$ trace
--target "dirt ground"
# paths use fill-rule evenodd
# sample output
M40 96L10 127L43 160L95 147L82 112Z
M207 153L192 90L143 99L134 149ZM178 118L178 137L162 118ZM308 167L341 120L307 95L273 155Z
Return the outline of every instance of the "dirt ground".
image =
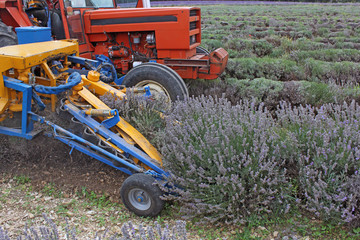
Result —
M50 219L56 226L56 231L59 235L59 239L114 239L113 236L122 236L126 239L140 239L135 236L141 234L142 230L148 233L152 232L158 237L155 239L162 239L165 229L170 229L178 234L180 233L179 226L184 229L186 223L172 219L161 219L161 221L157 218L140 218L131 213L121 204L99 205L99 202L93 199L76 194L59 194L51 192L51 189L39 191L32 190L33 185L31 182L23 183L26 178L20 177L10 178L6 175L0 175L0 239L9 239L3 236L4 232L12 239L18 239L26 233L34 237L33 239L38 239L34 233L36 231L38 235L43 234L44 238L39 239L51 239L44 236L44 226L53 231L54 225L45 219ZM187 234L188 239L199 239L198 235L194 238ZM128 233L131 238L126 237L124 231ZM95 238L96 235L104 237L101 238ZM77 238L67 237L68 234ZM162 229L160 233L157 229ZM181 231L185 234L185 229Z
M41 135L30 141L14 137L0 136L0 226L7 232L12 240L21 234L26 225L33 226L37 229L41 226L47 225L42 214L46 213L49 218L53 220L58 227L61 239L66 239L65 232L65 219L68 219L69 227L75 227L77 239L93 239L98 233L102 235L108 232L107 237L117 234L122 235L123 226L131 221L137 232L142 225L147 229L151 226L155 229L159 222L162 228L176 229L178 218L171 218L171 216L154 218L140 218L129 211L122 204L106 207L99 207L89 200L79 195L85 186L87 192L93 191L99 196L104 195L113 203L121 203L119 191L121 186L127 175L85 155L74 150L69 156L70 147L56 140ZM43 191L50 183L56 191L61 192L61 196L55 196ZM30 183L18 184L16 179L29 179ZM188 233L188 239L201 239L198 235Z
M25 176L30 178L35 190L42 189L46 184L53 183L58 188L64 192L72 193L80 190L84 187L89 191L93 191L98 194L104 194L110 197L112 201L121 202L119 191L123 181L126 179L127 175L81 153L75 150L69 155L71 148L57 140L44 136L41 134L31 141L14 137L0 136L0 165L0 174L6 174L12 176Z

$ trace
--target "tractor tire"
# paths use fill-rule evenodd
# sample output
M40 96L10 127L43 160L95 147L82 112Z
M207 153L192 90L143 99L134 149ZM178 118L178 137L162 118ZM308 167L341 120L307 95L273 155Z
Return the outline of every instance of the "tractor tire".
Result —
M176 71L169 67L165 65L151 62L147 62L147 63L140 64L142 65L157 66L162 68L170 72L174 77L175 78L177 78L179 82L183 83L184 84L181 84L182 88L186 95L187 98L189 95L188 87L186 85L184 81L179 75Z
M120 194L123 202L127 209L134 213L138 216L149 217L155 217L160 213L164 206L164 201L159 198L163 194L159 187L153 184L155 180L152 176L142 173L138 173L132 175L125 180L120 190Z
M122 84L128 87L144 87L149 86L151 94L155 95L165 95L166 100L169 104L177 100L184 100L188 97L188 93L187 88L184 82L181 78L175 71L164 65L159 64L155 63L146 63L135 67L129 71L126 75Z
M196 47L196 53L198 54L202 54L209 55L210 53L208 50L202 47Z
M12 30L12 27L8 26L5 24L0 20L0 47L2 47L10 45L16 45L18 42L16 33Z
M54 12L51 15L51 29L52 35L54 35L57 41L58 40L64 39L66 38L64 28L63 23L58 13Z

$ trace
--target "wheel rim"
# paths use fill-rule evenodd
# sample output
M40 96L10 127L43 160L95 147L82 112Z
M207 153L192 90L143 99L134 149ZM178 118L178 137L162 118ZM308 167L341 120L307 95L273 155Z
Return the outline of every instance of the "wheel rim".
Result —
M150 89L151 95L157 100L162 100L166 102L168 104L172 103L171 102L170 94L168 92L162 85L152 80L144 80L135 85L135 87L149 87Z
M134 207L140 210L144 211L148 210L151 206L151 200L149 195L143 190L139 188L134 188L129 191L129 196L128 194L129 201Z

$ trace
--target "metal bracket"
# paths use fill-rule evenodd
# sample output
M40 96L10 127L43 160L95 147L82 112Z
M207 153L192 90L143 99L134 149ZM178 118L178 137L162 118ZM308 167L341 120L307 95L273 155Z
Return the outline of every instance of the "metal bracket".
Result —
M101 126L102 125L107 128L109 129L113 127L120 121L120 117L118 111L119 110L114 109L110 111L112 112L110 113L114 116L111 118L109 118L101 122Z

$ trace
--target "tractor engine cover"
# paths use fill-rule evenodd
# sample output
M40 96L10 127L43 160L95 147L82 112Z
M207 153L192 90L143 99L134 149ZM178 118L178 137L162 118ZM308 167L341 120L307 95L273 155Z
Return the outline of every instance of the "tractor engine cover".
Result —
M85 33L89 35L89 41L96 44L101 40L104 42L108 41L108 36L113 36L119 44L123 43L126 47L131 48L135 51L144 51L144 44L156 44L157 58L188 59L196 54L196 47L200 45L201 38L200 33L200 9L187 7L173 8L149 8L143 9L139 8L133 9L117 9L86 11L84 14L84 27ZM198 24L191 24L196 28L190 26L190 22L194 22ZM133 45L131 47L129 41Z

